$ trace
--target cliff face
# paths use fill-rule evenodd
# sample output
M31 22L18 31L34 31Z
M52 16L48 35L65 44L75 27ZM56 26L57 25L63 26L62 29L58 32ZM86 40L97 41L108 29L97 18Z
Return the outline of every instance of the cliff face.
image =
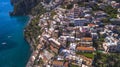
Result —
M11 15L26 15L31 13L32 8L33 8L39 4L42 0L11 0L12 5L13 3L14 8L13 13L12 11Z
M35 15L39 14L39 13L44 12L46 9L43 8L43 6L41 5L41 2L44 2L45 4L49 4L50 5L52 1L52 5L54 5L54 6L52 6L51 8L54 8L56 6L60 4L57 4L55 5L53 3L55 0L10 0L11 1L11 3L14 6L14 9L13 12L10 13L10 15L28 15L28 14L34 14ZM61 0L61 3L63 0ZM50 3L50 4L49 4Z
M10 0L11 4L13 5L21 0Z

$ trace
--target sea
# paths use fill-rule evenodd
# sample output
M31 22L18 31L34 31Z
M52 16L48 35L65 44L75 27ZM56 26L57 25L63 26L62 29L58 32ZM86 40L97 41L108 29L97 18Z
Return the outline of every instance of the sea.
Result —
M0 67L25 67L28 61L31 54L30 46L27 42L24 37L24 29L27 24L29 20L29 17L27 16L10 16L9 13L10 12L13 10L13 6L11 5L10 0L0 0Z

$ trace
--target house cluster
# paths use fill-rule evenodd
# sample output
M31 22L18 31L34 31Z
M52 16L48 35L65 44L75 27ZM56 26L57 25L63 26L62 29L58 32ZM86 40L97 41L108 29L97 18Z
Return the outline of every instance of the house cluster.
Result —
M108 3L107 4L112 6L112 7L117 9L118 11L117 18L119 18L120 20L120 2L118 2L115 0L103 0L104 3ZM105 6L106 5L102 6L105 7Z
M55 8L55 9L50 12L46 13L45 14L40 16L39 27L40 25L42 33L39 37L38 35L39 43L40 43L37 48L37 51L35 52L35 56L32 56L32 60L30 61L35 61L33 60L39 61L42 59L43 63L43 66L50 67L70 67L74 66L83 67L90 67L92 66L96 49L96 45L99 45L93 42L97 40L102 37L104 38L104 42L102 42L102 46L105 52L119 52L120 50L120 43L119 34L116 29L116 26L114 25L103 25L102 21L101 20L107 17L107 13L106 13L103 11L98 10L93 13L93 11L91 7L82 7L75 3L72 9L64 9L60 7ZM33 65L39 66L38 65L34 63ZM37 56L36 54L37 52Z
M113 1L109 1L109 2L112 7L117 9L118 11L117 18L119 18L120 20L120 2L119 2L112 0Z
M61 4L61 2L62 4L64 0L42 0L41 4L43 5L45 9L49 11L55 8ZM49 2L46 2L47 1Z
M118 37L120 37L117 31L116 30L114 25L106 25L104 31L103 36L104 34L105 39L104 40L103 46L106 52L120 52L120 38Z

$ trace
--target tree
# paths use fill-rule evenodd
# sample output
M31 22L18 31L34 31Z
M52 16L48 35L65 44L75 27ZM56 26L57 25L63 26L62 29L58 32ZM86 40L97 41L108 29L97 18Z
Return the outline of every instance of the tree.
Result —
M73 8L73 4L68 4L67 7L67 9L72 9Z
M107 6L104 10L109 16L111 18L116 18L117 16L117 9L112 7L113 6Z

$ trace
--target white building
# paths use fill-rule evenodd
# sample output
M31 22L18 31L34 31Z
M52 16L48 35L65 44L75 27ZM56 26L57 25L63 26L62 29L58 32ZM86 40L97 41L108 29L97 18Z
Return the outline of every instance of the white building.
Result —
M88 20L84 18L78 18L74 19L74 25L77 26L84 26L85 23L89 23L89 20Z
M75 50L77 45L76 43L71 43L70 46L69 50L70 49L71 50Z
M103 42L103 47L106 52L117 52L115 51L120 52L120 40L118 40L110 36L111 37L106 37L105 40L104 44Z

